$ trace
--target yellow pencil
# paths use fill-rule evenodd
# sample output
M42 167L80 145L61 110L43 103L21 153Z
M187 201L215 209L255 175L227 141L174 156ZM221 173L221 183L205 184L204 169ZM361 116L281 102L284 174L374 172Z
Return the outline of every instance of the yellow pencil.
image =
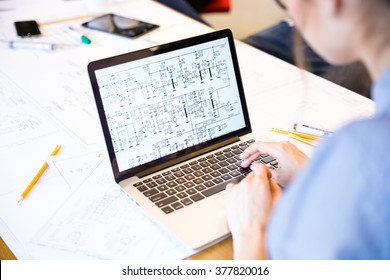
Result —
M41 167L37 173L33 178L21 195L20 198L18 202L24 200L35 184L39 179L48 166L48 164L46 161ZM60 145L57 145L53 151L50 156L53 156L57 154L61 147Z
M276 128L274 128L270 129L274 132L276 132L284 134L292 134L305 139L314 140L318 140L319 138L318 136L308 135L309 134L300 133L292 131L288 131Z
M302 142L313 146L315 147L316 145L312 140L306 139L294 134L290 133L287 135L291 138Z

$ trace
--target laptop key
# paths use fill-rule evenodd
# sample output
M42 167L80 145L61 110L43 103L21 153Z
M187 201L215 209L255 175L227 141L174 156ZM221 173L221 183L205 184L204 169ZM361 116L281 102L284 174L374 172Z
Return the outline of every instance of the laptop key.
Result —
M162 199L167 197L167 195L163 193L159 193L155 195L148 198L153 202L155 202Z
M174 181L180 185L185 183L187 181L183 178L179 178Z
M158 178L160 179L156 179L155 182L160 185L166 183L167 181L163 178Z
M205 186L201 185L197 185L195 188L196 190L201 191L205 190L207 188Z
M178 210L184 207L180 202L176 202L171 205L175 210Z
M183 169L182 172L186 174L191 174L193 172L191 168L185 168L187 169Z
M195 186L196 185L192 182L188 182L184 183L184 186L187 188L191 188Z
M241 173L235 170L229 173L229 174L234 177L239 176Z
M171 181L177 178L173 175L171 174L167 175L165 177L166 180Z
M237 162L237 160L232 157L229 157L227 160L228 162L232 164L236 164Z
M197 193L195 189L191 188L193 189L190 189L186 190L186 192L187 194L192 195L196 193Z
M174 175L178 178L179 178L185 175L186 174L181 171L176 171L178 172L174 172Z
M157 186L157 183L153 182L150 182L146 184L149 188L153 188Z
M170 197L169 197L165 199L159 201L155 203L156 206L160 208L172 203L178 200L178 198L174 196Z
M200 178L196 178L193 182L193 183L198 184L204 183L202 182L204 181Z
M171 207L168 206L161 209L164 213L165 211L165 214L168 214L174 211Z
M213 177L209 175L205 175L201 177L204 181L208 181L212 179Z
M181 200L182 203L186 206L187 206L193 203L189 198L184 198L186 199Z
M236 155L234 154L230 151L228 152L226 152L225 155L227 157L227 161L229 158L232 158Z
M192 166L192 168L194 171L198 171L202 169L203 168L199 165L196 165Z
M232 165L227 166L228 169L232 171L236 170L238 167L237 166L232 164Z
M230 164L226 161L222 161L218 163L221 167L225 167L229 165Z
M275 157L274 159L272 156L268 156L260 160L264 163L267 164L271 162L275 161Z
M213 170L210 168L207 167L202 170L202 171L207 174L208 173L212 172Z
M162 185L156 188L160 191L165 191L169 188L165 185Z
M214 164L210 166L211 169L215 171L216 170L220 169L221 168L220 165L216 164Z
M178 186L174 188L176 189L176 191L180 192L185 190L185 187L183 186ZM193 187L192 185L191 187Z
M216 178L215 178L211 181L214 182L216 184L224 183L222 182L224 181L220 178L218 177Z
M196 194L191 196L190 198L195 202L196 202L204 198L204 196L199 193Z
M209 188L215 185L213 182L209 181L207 182L205 182L204 185L208 188Z
M178 197L181 199L185 198L189 195L184 192L180 192L182 193L178 193L177 196Z
M166 184L166 185L171 188L177 186L177 183L172 181L171 181Z
M148 190L142 193L146 196L147 197L148 197L158 193L158 190L156 189L151 189L149 190Z
M200 171L197 171L193 173L193 176L198 177L200 177L204 175L204 173Z
M221 177L222 179L227 180L231 179L233 177L228 174L223 174Z
M234 178L233 178L228 181L224 182L220 184L210 188L202 192L201 193L207 197L208 197L215 194L220 192L224 190L225 190L227 184L232 183L237 183L241 181L245 176L241 175L241 176Z
M184 178L190 181L196 178L195 177L195 176L191 174L189 174L184 177Z
M177 192L173 189L168 189L166 192L166 194L170 196L176 194Z
M229 172L230 171L226 168L221 168L219 171L220 173L225 174Z
M149 189L144 185L142 185L137 188L140 192L143 192Z

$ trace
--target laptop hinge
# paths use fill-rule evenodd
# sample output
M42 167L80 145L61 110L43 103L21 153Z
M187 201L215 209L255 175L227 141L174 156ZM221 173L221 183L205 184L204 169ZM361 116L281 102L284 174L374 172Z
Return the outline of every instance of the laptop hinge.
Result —
M182 156L171 161L166 163L160 164L159 165L140 172L135 175L140 178L141 178L164 169L193 158L200 155L210 152L225 146L239 141L240 140L238 136L236 136L226 140L216 143L201 149L198 151L188 154Z

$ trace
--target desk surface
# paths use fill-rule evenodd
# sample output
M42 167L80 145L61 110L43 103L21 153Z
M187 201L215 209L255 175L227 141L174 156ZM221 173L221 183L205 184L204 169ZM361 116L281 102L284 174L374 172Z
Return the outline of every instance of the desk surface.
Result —
M187 259L192 260L229 260L233 259L232 237L227 239L220 242L216 244L211 247L197 253L187 258ZM0 237L0 260L16 260L16 257L4 242Z
M211 29L150 0L133 0L110 8L109 11L160 24L160 28L134 41L97 32L85 30L94 42L90 45L76 45L63 35L62 25L69 22L76 27L92 15L80 1L39 0L24 9L1 12L0 25L0 40L13 40L13 21L34 18L41 22L53 22L42 26L45 36L40 39L58 43L64 47L53 53L28 50L13 50L1 45L0 58L2 65L0 71L0 154L1 161L0 176L3 181L0 188L0 234L4 241L0 240L1 258L13 258L12 252L7 253L6 243L18 259L85 258L185 258L191 255L190 259L232 259L232 244L231 237L197 254L179 246L176 241L162 232L157 226L147 220L112 183L104 157L104 145L85 67L89 61L211 31ZM309 73L305 73L288 64L237 41L237 49L243 82L255 137L268 140L285 140L285 136L270 133L271 126L289 130L296 121L306 122L328 130L334 130L351 120L372 114L374 107L371 101ZM48 162L50 167L24 202L18 204L17 200L25 186L56 144L63 144L60 154ZM312 148L302 143L293 142L309 154ZM148 253L143 255L129 255L129 251ZM328 108L332 108L332 117L328 113ZM45 3L45 9L40 9L41 3ZM117 244L118 239L125 243ZM105 243L110 250L103 248Z

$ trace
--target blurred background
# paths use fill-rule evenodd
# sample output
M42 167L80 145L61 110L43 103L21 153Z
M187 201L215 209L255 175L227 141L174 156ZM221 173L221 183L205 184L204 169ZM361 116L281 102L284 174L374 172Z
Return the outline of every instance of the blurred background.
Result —
M274 0L230 0L230 10L227 12L221 12L203 13L202 17L216 29L227 27L233 31L235 38L242 39L265 28L274 24L286 16L286 13L276 5Z

